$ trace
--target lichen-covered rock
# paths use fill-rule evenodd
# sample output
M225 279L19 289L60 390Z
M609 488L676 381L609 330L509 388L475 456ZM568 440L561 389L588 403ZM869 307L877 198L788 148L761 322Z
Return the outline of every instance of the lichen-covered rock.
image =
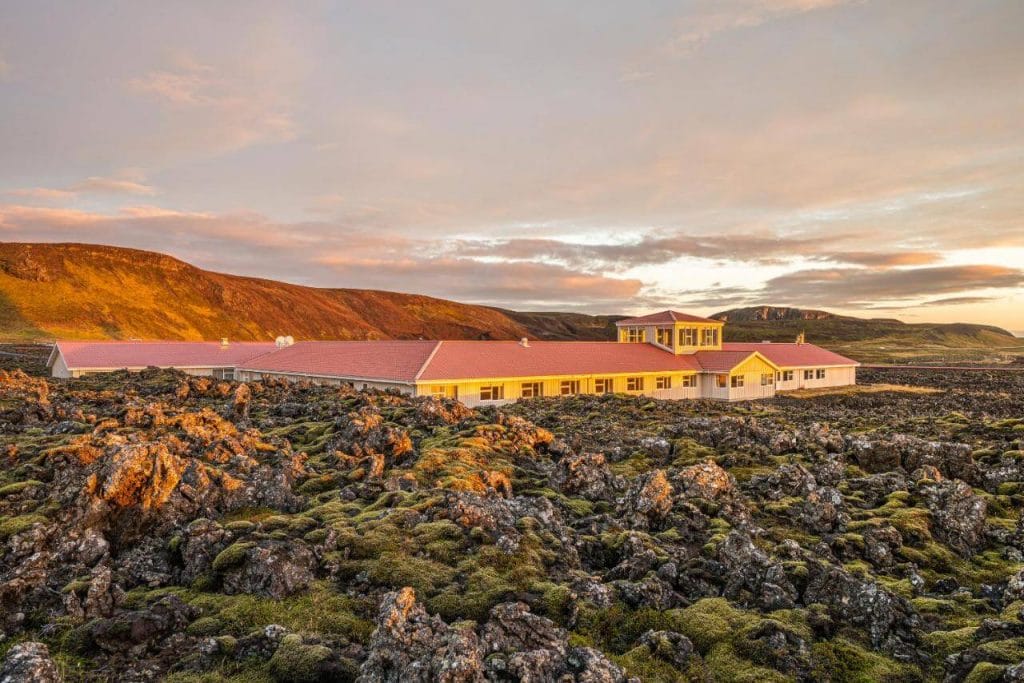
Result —
M637 478L618 502L619 513L626 518L632 527L642 529L657 528L672 509L672 498L673 490L663 469L654 471Z
M472 683L483 681L483 663L480 657L477 635L468 627L450 627L440 617L428 615L423 607L417 602L414 590L407 587L384 596L379 609L376 628L370 640L368 657L360 668L360 680L366 683L428 683L434 681L443 681L447 683Z
M604 499L609 495L615 485L614 478L606 462L603 454L595 453L568 454L560 459L551 477L551 482L567 495L576 495L595 500Z
M18 643L9 649L0 668L0 683L61 683L63 679L45 644L38 642L28 642Z
M984 499L974 493L969 485L961 480L956 479L939 482L927 482L919 488L933 519L932 533L960 554L966 556L972 555L984 540L987 505Z
M668 662L680 670L684 670L689 660L694 655L694 645L685 635L672 631L663 631L649 630L644 632L638 641L639 644L647 647L652 655Z
M816 533L830 533L843 530L849 520L849 515L843 511L843 497L837 489L828 486L818 488L807 493L801 516L801 522L810 530Z
M229 594L255 594L280 599L305 589L313 579L317 560L304 542L297 540L284 541L262 540L258 542L238 543L225 549L214 559L213 568L219 572L224 591Z

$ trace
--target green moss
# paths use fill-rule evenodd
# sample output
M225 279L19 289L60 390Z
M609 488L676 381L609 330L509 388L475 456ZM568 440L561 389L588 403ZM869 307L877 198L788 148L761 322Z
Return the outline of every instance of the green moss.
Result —
M296 634L289 634L284 637L269 662L269 670L274 679L283 683L314 683L321 679L321 672L325 663L331 659L332 655L331 649L321 645L307 645L302 642L302 638Z
M705 663L708 675L712 681L724 683L782 683L796 680L770 668L756 666L751 662L737 655L731 643L727 642L720 642L711 648L705 657Z
M1005 667L989 662L978 662L965 678L963 683L995 683L1002 680L1003 674Z
M906 681L920 681L922 677L917 669L909 665L899 663L881 654L869 650L842 637L836 637L831 640L818 642L812 645L812 656L815 678L823 680L848 681L852 683L894 683Z
M4 486L0 487L0 496L4 496L13 495L32 487L44 485L38 480L28 480L17 482Z
M48 521L46 517L38 514L28 514L14 517L0 517L0 540L6 539L14 535L27 530L37 523L45 523Z
M189 635L198 636L211 636L220 633L222 626L220 620L215 617L200 617L188 625L186 631Z
M412 586L419 595L433 595L442 587L453 580L455 572L453 568L435 561L394 552L383 553L376 561L370 561L366 568L369 579L375 583L394 589L406 586Z
M223 550L216 556L212 564L213 571L222 572L239 564L244 560L248 551L257 545L253 542L236 542Z
M944 657L967 648L972 643L974 634L978 627L973 626L949 631L934 631L923 635L922 640L934 654Z
M987 642L979 646L979 649L992 659L1002 663L1010 664L1024 661L1024 639L1019 637Z

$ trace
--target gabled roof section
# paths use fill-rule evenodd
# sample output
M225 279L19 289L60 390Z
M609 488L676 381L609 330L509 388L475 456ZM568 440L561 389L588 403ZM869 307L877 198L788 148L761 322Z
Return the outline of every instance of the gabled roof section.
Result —
M769 359L756 351L728 350L720 351L698 351L693 355L705 372L720 373L729 372L746 361L753 356L760 358L773 368L778 369L777 365Z
M526 346L514 341L443 341L418 375L420 381L448 381L466 379L576 375L594 375L643 372L699 371L700 367L692 355L677 356L648 344L622 344L614 342L576 342L530 341Z
M730 351L757 351L781 368L798 367L846 366L860 366L859 362L815 345L806 343L733 343L723 343L723 350Z
M705 318L688 314L670 310L664 311L643 316L624 319L616 322L616 326L629 326L659 324L670 324L678 322L711 323L720 324L725 324L721 321L709 318Z
M274 342L231 342L225 346L219 342L157 341L58 341L51 355L54 362L58 353L62 356L67 367L72 370L110 370L126 368L163 367L190 368L231 367L276 350Z
M427 361L439 346L441 342L416 340L377 340L371 341L318 341L298 342L240 365L240 369L264 372L385 381L401 383L413 383Z

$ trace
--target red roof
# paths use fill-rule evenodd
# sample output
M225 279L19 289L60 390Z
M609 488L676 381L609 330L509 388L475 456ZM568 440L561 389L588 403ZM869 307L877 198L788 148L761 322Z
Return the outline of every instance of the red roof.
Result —
M318 376L380 380L411 383L440 342L434 341L406 340L380 340L376 341L320 341L298 342L240 365L241 369L259 371L289 373Z
M677 322L687 322L708 323L725 324L718 320L691 315L670 310L661 312L622 320L616 322L616 326L627 326L657 324L669 324Z
M723 351L741 351L748 352L757 351L780 367L857 366L858 362L812 344L780 343L723 343Z
M700 351L693 354L701 369L707 372L728 372L747 359L752 352Z
M271 342L232 342L222 347L221 342L147 341L58 341L56 347L69 369L111 369L155 367L197 368L214 367L232 367L274 350L276 345Z
M441 381L472 378L604 374L635 372L682 371L696 371L701 369L692 355L677 356L648 344L627 344L612 342L556 342L532 341L525 347L515 341L443 341L420 374L419 379Z

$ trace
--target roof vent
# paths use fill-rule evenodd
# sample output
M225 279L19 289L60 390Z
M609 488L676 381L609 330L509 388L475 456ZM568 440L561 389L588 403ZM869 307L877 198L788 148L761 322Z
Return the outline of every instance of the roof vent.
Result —
M225 338L221 338L221 348L227 348L229 345L229 341L227 337L223 337Z
M796 344L804 344L806 343L805 338L805 332L803 331L802 330L796 338Z
M523 337L519 342L519 345L524 348L529 348L529 341L527 337Z
M289 335L287 336L278 336L275 340L275 344L277 348L284 348L290 346L294 344L294 338Z

